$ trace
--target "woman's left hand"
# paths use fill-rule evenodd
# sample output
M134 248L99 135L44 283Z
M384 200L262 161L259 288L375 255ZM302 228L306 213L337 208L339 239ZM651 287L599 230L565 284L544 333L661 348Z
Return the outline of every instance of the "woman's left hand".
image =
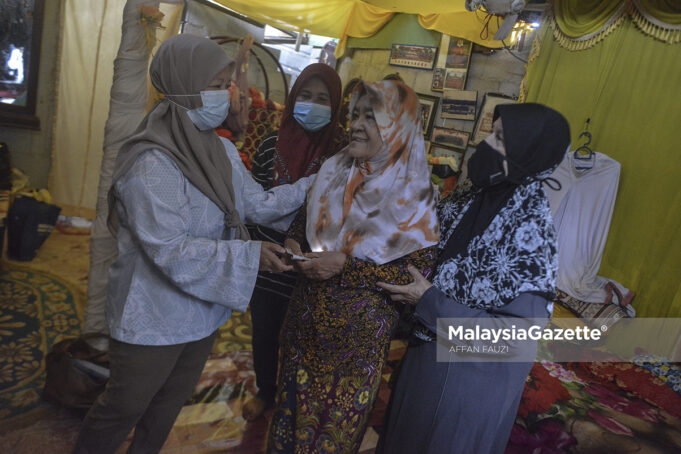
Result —
M414 305L418 303L422 296L432 285L416 268L409 264L408 271L414 279L412 283L405 285L395 285L382 282L378 282L377 285L388 292L393 301Z
M297 262L297 269L304 274L307 278L317 280L327 280L341 273L344 267L346 259L346 254L339 252L322 252L318 253L309 253L304 255L312 260L306 261L301 261Z

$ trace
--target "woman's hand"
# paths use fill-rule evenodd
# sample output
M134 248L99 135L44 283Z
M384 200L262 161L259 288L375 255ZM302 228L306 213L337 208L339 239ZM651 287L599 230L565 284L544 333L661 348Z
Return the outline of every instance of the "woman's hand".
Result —
M261 246L259 268L260 271L272 272L276 273L286 271L290 271L294 268L282 260L278 254L284 255L286 253L284 248L277 244L269 242L262 242Z
M412 283L405 285L393 285L382 282L378 282L377 285L388 292L393 301L414 305L418 303L422 296L432 285L416 268L409 264L408 271L414 279Z
M300 261L296 262L296 268L308 278L315 280L327 280L341 273L344 267L346 259L346 254L339 252L322 252L318 253L309 253L304 255L312 260L306 261Z
M284 243L284 247L289 249L294 253L297 255L303 255L300 244L298 242L291 238L287 238Z

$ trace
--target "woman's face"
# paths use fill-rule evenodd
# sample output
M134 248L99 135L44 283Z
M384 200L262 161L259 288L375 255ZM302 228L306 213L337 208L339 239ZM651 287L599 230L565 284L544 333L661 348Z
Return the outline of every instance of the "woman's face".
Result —
M302 86L295 100L297 102L308 102L326 106L330 106L331 103L329 91L325 83L318 77L312 77Z
M368 96L364 95L357 101L351 114L350 137L350 143L348 153L354 158L361 160L368 160L377 154L380 150L383 141L377 124L375 119L373 110L370 104Z
M228 89L231 83L231 78L234 67L234 64L230 64L222 69L208 85L204 90L205 91L223 90Z
M488 144L502 155L506 157L506 152L504 140L503 124L500 116L494 121L493 126L493 131L485 140ZM505 174L508 175L508 162L504 159L503 164Z

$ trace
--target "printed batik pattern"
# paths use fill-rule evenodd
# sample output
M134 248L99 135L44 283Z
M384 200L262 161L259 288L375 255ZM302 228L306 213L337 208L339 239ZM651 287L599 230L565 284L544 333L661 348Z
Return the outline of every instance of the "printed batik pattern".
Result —
M381 379L381 373L389 348L391 335L398 318L397 308L375 284L380 281L402 285L410 283L412 279L406 267L411 264L427 276L431 276L436 257L436 246L432 246L383 265L378 265L370 261L348 257L342 273L326 281L317 281L301 278L296 286L282 330L280 345L281 358L277 405L270 428L268 452L305 454L310 453L352 453L358 450L367 427ZM304 216L299 216L291 227L290 234L302 241L300 228L305 226Z
M555 230L549 205L540 181L519 186L507 203L495 217L485 231L471 240L465 254L460 254L445 261L439 265L433 284L457 302L471 307L486 308L502 306L509 303L520 294L526 292L539 292L554 295L558 261ZM452 233L471 204L477 192L470 186L465 186L440 202L439 209L442 237L439 248L444 249Z

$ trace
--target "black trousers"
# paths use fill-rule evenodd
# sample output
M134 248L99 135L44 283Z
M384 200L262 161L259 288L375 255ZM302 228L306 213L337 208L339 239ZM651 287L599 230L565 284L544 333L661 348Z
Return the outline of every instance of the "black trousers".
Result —
M189 398L200 376L213 345L216 333L203 339L183 344L163 346L151 346L137 345L111 340L109 353L110 365L110 377L106 389L89 411L84 421L73 454L114 454L134 427L135 433L128 454L152 454L160 451L183 405Z
M276 393L276 383L278 367L279 336L290 298L255 287L250 305L253 330L252 342L254 367L258 389L257 396L268 404L273 404Z

